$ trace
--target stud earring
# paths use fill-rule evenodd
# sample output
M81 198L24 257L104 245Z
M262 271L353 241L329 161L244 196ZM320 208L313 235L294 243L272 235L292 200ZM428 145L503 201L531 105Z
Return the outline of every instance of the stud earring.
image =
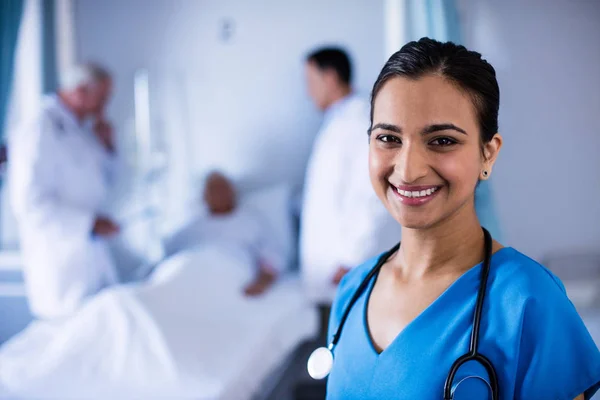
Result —
M485 170L483 171L483 175L486 179L487 178L489 174L487 170Z

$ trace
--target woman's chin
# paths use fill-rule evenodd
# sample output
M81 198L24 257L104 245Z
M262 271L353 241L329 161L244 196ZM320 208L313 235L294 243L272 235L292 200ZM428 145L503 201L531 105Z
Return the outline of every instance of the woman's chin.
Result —
M410 215L403 214L399 215L394 216L396 220L402 227L402 228L418 230L426 229L430 228L438 223L440 219L434 217L430 215Z
M434 225L434 224L422 222L407 222L399 224L405 229L418 230L422 230L427 229Z

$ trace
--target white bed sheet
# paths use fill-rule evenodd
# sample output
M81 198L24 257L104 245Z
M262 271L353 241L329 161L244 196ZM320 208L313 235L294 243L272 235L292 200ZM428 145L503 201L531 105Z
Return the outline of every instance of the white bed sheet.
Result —
M253 274L250 256L233 248L213 245L177 255L161 265L152 284L141 286L116 287L105 291L90 301L74 316L62 321L33 323L23 332L0 349L0 393L12 393L3 398L67 398L131 399L148 398L241 400L250 399L264 381L289 355L295 346L316 334L318 323L317 311L306 299L298 277L284 276L268 294L256 299L243 298L242 287Z

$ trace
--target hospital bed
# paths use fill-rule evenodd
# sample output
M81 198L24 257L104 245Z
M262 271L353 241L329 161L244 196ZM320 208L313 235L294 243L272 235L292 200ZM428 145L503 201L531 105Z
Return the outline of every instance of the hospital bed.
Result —
M313 337L317 331L318 319L316 311L306 300L298 278L292 274L283 277L269 293L257 299L243 298L242 287L252 276L252 257L243 250L219 243L211 243L176 255L159 266L148 283L106 289L83 306L78 313L61 321L32 323L21 333L0 348L0 393L6 398L67 398L136 399L141 398L232 399L241 400L253 398L270 375L284 362L298 344Z

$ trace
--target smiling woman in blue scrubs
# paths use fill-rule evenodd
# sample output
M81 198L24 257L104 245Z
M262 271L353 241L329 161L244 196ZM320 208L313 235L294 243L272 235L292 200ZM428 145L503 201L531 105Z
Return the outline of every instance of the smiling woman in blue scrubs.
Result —
M475 212L474 195L477 184L489 178L503 141L498 132L499 90L493 67L477 53L453 44L423 39L407 44L386 63L373 88L369 164L372 184L380 199L402 227L402 243L396 251L392 251L351 308L333 352L335 357L328 383L327 399L443 399L446 378L455 360L468 352L478 290L482 281L484 234ZM491 241L491 257L481 317L478 352L490 360L497 374L499 399L589 399L600 385L600 353L566 294L562 283L544 267L512 248ZM452 384L454 399L491 399L488 374L481 364L471 361L459 367ZM376 258L350 272L341 282L331 315L330 337L336 332L346 309L361 283L378 262Z

